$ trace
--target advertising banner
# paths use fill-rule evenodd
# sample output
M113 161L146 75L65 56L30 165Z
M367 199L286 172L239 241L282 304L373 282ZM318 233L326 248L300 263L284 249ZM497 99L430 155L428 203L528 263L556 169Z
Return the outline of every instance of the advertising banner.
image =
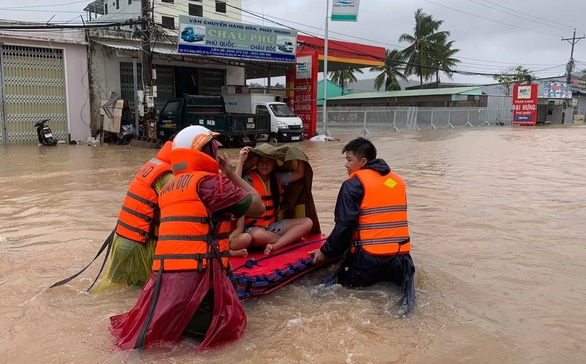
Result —
M520 84L522 85L515 84L513 88L513 125L535 125L537 120L537 92L538 94L537 84Z
M316 52L310 53L298 53L296 69L292 76L295 78L294 85L295 89L293 102L291 106L297 115L302 119L305 137L310 138L316 134L317 122L317 84L318 58ZM301 89L305 89L303 92Z
M359 4L359 0L333 0L331 18L332 21L357 21L358 12Z
M297 32L291 29L267 27L258 25L238 23L204 18L180 15L179 22L178 53L183 54L193 54L205 56L235 58L253 60L263 60L281 62L295 62L295 54L297 43Z
M568 99L572 98L572 87L567 85L566 83L560 82L544 82L544 90L543 97L551 99Z

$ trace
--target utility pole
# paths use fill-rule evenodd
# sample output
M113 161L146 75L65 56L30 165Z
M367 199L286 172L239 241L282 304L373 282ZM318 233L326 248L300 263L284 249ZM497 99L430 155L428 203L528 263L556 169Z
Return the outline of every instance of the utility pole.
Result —
M575 44L580 40L585 38L584 36L580 37L576 37L576 29L574 28L573 34L573 38L562 38L562 41L568 41L571 45L571 55L566 67L566 87L570 87L571 81L571 77L574 65L574 61L573 57ZM562 124L566 123L565 122L565 112L567 105L565 100L562 115Z
M150 39L151 13L150 0L141 0L141 35L142 33L141 42L141 50L142 78L142 88L144 97L143 102L145 118L149 110L147 100L151 99L152 93L152 57ZM137 127L136 132L138 136L139 131Z
M329 136L328 128L327 111L327 98L328 68L328 26L329 0L326 0L326 7L325 26L324 49L324 58L323 63L324 67L323 76L323 97L322 106L323 116L322 131L325 136Z
M573 53L574 55L574 47L576 43L580 40L585 38L584 36L580 37L576 37L576 29L574 28L573 34L573 38L562 38L562 41L568 41L571 45L571 54L566 69L566 81L568 85L571 83L571 76L574 64Z

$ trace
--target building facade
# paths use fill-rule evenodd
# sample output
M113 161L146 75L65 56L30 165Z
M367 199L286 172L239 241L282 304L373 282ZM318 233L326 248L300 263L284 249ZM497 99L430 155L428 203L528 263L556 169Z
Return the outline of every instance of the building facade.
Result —
M4 145L38 144L34 123L42 119L51 119L48 123L57 139L67 142L73 140L84 140L91 135L90 126L90 99L88 85L87 43L83 31L74 29L45 31L15 29L23 23L9 23L16 28L9 30L0 30L0 102L0 138Z

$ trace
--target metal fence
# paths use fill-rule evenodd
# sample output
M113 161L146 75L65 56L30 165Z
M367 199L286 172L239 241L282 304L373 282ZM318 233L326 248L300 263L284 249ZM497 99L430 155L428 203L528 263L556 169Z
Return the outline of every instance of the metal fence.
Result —
M493 109L481 108L433 108L411 107L344 107L336 106L327 108L328 118L328 131L332 132L341 131L351 132L355 131L376 132L398 132L410 130L436 129L449 128L490 126L499 125L511 125L512 111L507 107ZM321 133L323 126L323 112L320 107L318 111L317 131Z

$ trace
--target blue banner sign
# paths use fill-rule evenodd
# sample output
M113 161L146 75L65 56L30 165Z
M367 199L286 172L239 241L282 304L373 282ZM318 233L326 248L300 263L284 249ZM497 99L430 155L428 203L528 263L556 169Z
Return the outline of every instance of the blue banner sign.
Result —
M297 44L297 31L288 29L269 27L251 24L247 24L180 15L179 22L178 53L183 54L193 54L206 56L235 58L253 60L261 60L281 62L295 62L295 56Z

